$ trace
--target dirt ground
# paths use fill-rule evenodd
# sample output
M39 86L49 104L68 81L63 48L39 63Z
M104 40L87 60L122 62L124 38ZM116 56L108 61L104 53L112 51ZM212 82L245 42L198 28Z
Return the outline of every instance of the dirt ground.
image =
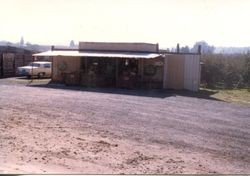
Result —
M39 81L26 85L27 80L15 78L0 79L0 173L45 173L58 174L62 173L107 174L136 174L145 173L149 174L160 173L250 173L250 107L237 105L205 98L197 98L195 94L155 90L148 91L143 90L99 89L89 88L67 87L60 85L46 85L46 80Z

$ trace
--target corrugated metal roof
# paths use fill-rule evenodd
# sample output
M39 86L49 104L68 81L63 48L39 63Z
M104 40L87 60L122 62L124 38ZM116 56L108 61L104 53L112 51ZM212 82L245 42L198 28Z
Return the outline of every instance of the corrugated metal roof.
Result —
M146 59L155 58L161 56L160 54L154 53L130 52L103 52L81 51L61 51L55 50L57 51L48 51L40 53L34 54L32 55L35 56L65 56L80 57L102 57L119 58L141 58Z

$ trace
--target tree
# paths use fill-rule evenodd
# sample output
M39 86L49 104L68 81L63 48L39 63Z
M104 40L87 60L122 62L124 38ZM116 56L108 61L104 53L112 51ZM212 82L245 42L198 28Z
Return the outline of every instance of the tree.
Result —
M30 42L26 42L26 46L30 46L32 44Z
M201 46L201 53L206 54L212 54L214 52L215 48L214 46L208 44L207 42L203 41L198 41L200 42L196 42L193 47L192 50L192 52L198 52L198 48L200 44Z
M75 47L74 41L72 39L70 42L70 47Z
M187 46L183 47L181 47L180 52L185 53L189 53L190 51L189 47Z
M171 48L171 52L175 52L176 50L176 48Z
M20 46L23 46L24 45L24 41L23 37L21 37L20 44Z
M249 88L250 86L250 57L248 56L245 61L245 67L244 76L243 74L244 81Z

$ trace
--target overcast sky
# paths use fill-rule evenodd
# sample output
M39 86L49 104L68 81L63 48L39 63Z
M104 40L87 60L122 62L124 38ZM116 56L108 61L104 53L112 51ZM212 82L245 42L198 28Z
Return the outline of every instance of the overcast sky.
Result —
M158 43L162 46L172 47L178 43L191 46L197 41L204 40L213 45L218 46L250 46L250 0L0 0L0 40L8 40L12 42L19 42L22 35L24 38L25 42L29 41L33 43L44 44L63 44L68 45L70 40L79 41L92 41L147 42Z

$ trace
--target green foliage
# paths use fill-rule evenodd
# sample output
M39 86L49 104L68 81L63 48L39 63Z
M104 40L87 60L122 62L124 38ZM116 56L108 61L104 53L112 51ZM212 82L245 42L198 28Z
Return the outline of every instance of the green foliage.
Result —
M250 57L249 55L247 59L246 57L245 68L243 78L245 83L246 83L249 88L250 86Z
M201 74L201 83L207 87L214 88L242 88L247 87L247 89L250 85L250 55L248 54L227 55L219 54L205 54L207 55L202 55L202 61L204 64L202 65Z

